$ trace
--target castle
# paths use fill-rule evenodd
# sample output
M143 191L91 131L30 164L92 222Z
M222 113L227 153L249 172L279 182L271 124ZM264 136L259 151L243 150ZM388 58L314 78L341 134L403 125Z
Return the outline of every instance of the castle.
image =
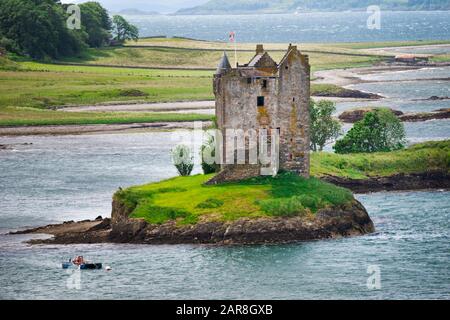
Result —
M309 155L310 146L309 129L310 73L309 57L300 53L296 46L290 45L282 60L277 64L264 49L262 45L257 45L255 54L249 63L232 68L225 52L220 62L214 77L215 110L218 128L226 140L226 129L233 129L246 131L251 130L258 132L262 130L270 135L275 129L279 137L279 148L277 152L278 169L294 172L304 177L309 177L310 160ZM231 164L221 164L221 171L210 183L238 180L261 175L262 164L235 163ZM222 150L224 158L227 153L226 143ZM247 159L249 145L247 141L245 145Z

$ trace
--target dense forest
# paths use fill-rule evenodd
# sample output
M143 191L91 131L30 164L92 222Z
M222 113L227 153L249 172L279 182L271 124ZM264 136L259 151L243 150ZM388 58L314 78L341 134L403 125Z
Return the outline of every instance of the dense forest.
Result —
M181 9L176 13L181 14L217 14L250 13L281 13L294 12L299 10L318 11L364 10L371 5L378 5L385 10L450 10L450 0L381 0L377 1L369 0L273 0L230 0L226 1L218 0L211 0L205 4L192 8Z
M138 29L130 24L120 16L110 17L109 13L97 2L86 2L79 5L79 27L70 27L74 14L74 10L68 10L69 5L53 0L0 0L0 48L14 54L39 59L52 59L76 55L90 47L99 47L122 43L125 40L138 38Z

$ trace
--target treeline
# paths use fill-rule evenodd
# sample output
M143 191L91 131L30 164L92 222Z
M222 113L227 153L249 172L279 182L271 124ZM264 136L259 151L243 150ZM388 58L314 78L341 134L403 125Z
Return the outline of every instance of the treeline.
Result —
M124 41L132 39L136 40L139 36L138 29L129 23L121 16L110 17L106 9L97 2L86 2L79 5L79 17L75 11L68 10L69 4L63 4L58 0L0 0L0 47L10 52L31 57L37 59L44 59L49 58L53 59L77 55L89 47L100 47L123 43ZM80 18L78 25L74 23L70 26L73 20Z

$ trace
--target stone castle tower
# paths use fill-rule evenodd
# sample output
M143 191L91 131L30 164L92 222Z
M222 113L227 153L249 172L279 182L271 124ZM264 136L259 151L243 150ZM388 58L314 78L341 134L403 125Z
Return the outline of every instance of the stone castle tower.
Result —
M296 46L290 45L282 60L277 64L264 49L262 45L257 45L255 55L248 64L238 65L232 68L225 52L214 76L215 109L218 128L222 132L223 140L226 140L225 130L230 129L255 130L267 129L268 135L276 129L280 137L279 150L279 169L291 171L308 178L310 165L309 154L310 147L309 128L310 72L309 57L300 53ZM221 164L221 171L210 183L238 180L261 175L261 164L240 164ZM227 151L225 146L223 151L224 157Z

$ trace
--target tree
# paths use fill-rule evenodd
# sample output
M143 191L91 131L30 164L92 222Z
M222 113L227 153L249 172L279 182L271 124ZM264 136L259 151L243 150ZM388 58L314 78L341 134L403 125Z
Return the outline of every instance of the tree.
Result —
M192 153L189 147L181 144L177 146L171 151L172 160L180 175L183 176L188 176L190 175L192 171L194 166Z
M310 129L311 151L322 151L325 145L330 142L338 138L341 132L342 127L340 122L332 116L333 113L336 109L335 103L331 101L323 100L317 103L311 100L310 105Z
M337 141L334 147L335 153L380 152L385 152L404 148L405 143L405 131L402 122L388 109L383 108L367 113L363 119L355 123L353 127L346 135L343 139Z
M90 1L79 5L81 13L81 21L82 29L87 33L88 37L87 42L90 47L101 47L109 44L111 37L111 33L112 25L111 20L107 11L98 2L94 2Z
M11 48L18 53L28 55L31 57L41 59L49 57L56 58L75 54L81 51L84 47L81 34L77 33L77 30L69 30L66 26L67 15L64 11L62 6L57 1L51 0L0 0L0 38L2 38L2 43L7 43L9 48Z
M120 43L122 43L126 41L127 40L133 40L137 41L139 37L139 31L137 27L129 23L123 17L119 15L115 15L114 17L113 15L113 32L115 36L114 39Z

